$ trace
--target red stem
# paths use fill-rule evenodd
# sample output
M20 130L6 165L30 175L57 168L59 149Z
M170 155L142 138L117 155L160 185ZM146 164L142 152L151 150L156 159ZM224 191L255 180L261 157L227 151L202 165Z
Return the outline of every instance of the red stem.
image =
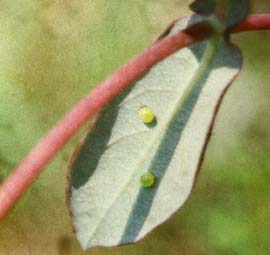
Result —
M161 40L156 43L147 49L141 54L130 61L117 71L110 76L97 87L93 90L67 113L64 118L59 121L54 128L50 130L48 134L35 146L17 168L13 171L11 175L4 180L0 187L0 220L4 217L15 203L22 195L37 177L42 170L57 153L80 128L92 117L97 113L118 94L130 84L147 72L151 67L168 56L180 49L187 46L210 37L212 33L209 27L193 27ZM270 14L250 15L244 22L234 28L233 32L241 32L245 31L270 29Z
M232 32L235 33L249 31L268 30L270 29L270 14L256 14L252 15L249 15L244 21L234 28Z

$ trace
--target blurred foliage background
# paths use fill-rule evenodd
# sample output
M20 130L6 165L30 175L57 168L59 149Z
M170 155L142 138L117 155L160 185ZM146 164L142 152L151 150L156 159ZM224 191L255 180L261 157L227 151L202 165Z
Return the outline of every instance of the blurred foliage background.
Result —
M46 255L76 255L85 254L108 255L136 254L201 255L230 255L269 254L270 216L269 189L270 171L270 159L269 154L270 128L270 32L255 32L234 35L233 40L241 47L244 58L244 64L242 72L227 94L220 110L211 141L207 151L204 164L191 197L179 212L138 244L115 248L98 248L85 252L81 250L72 232L69 216L65 204L65 175L69 159L80 135L79 133L53 161L5 220L0 223L0 254L7 255ZM24 0L0 0L0 179L1 181L48 129L77 101L110 73L134 55L144 49L169 22L179 16L189 14L188 5L191 1L181 0L135 0L131 1L113 0ZM269 0L253 0L251 12L270 12Z

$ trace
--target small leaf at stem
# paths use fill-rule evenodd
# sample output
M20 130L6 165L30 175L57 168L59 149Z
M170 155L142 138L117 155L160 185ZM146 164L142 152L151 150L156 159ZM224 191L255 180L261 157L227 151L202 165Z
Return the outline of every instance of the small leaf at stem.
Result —
M195 0L190 6L191 10L199 14L208 16L213 15L220 19L220 20L224 25L225 28L230 28L234 26L240 22L247 16L249 8L249 0Z

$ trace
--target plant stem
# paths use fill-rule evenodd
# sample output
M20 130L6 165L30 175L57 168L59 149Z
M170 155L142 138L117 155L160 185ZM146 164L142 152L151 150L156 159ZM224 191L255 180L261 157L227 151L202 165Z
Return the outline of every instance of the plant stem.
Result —
M232 32L235 33L251 31L268 30L270 30L270 14L255 14L253 15L249 15L245 20L235 27L233 28Z
M212 34L212 29L203 23L198 25L193 26L174 35L161 40L157 42L147 49L141 54L130 61L125 65L110 76L98 86L94 89L83 99L77 104L51 129L29 153L16 169L12 172L10 176L6 178L0 187L0 220L3 219L8 212L16 202L33 182L48 163L78 130L92 117L96 114L107 104L124 89L149 70L153 66L160 61L182 48L203 40L209 38ZM270 29L270 14L250 15L246 20L233 29L234 33L246 31Z

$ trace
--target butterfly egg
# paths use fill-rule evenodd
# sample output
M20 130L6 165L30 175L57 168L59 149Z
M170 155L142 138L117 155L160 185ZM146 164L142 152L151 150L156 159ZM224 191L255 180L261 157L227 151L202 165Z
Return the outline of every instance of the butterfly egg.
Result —
M152 187L154 185L156 177L150 172L146 172L148 173L145 173L141 176L140 181L141 185L146 188Z
M143 122L147 124L152 123L155 119L155 115L152 109L146 106L144 106L139 109L139 114L140 118Z

